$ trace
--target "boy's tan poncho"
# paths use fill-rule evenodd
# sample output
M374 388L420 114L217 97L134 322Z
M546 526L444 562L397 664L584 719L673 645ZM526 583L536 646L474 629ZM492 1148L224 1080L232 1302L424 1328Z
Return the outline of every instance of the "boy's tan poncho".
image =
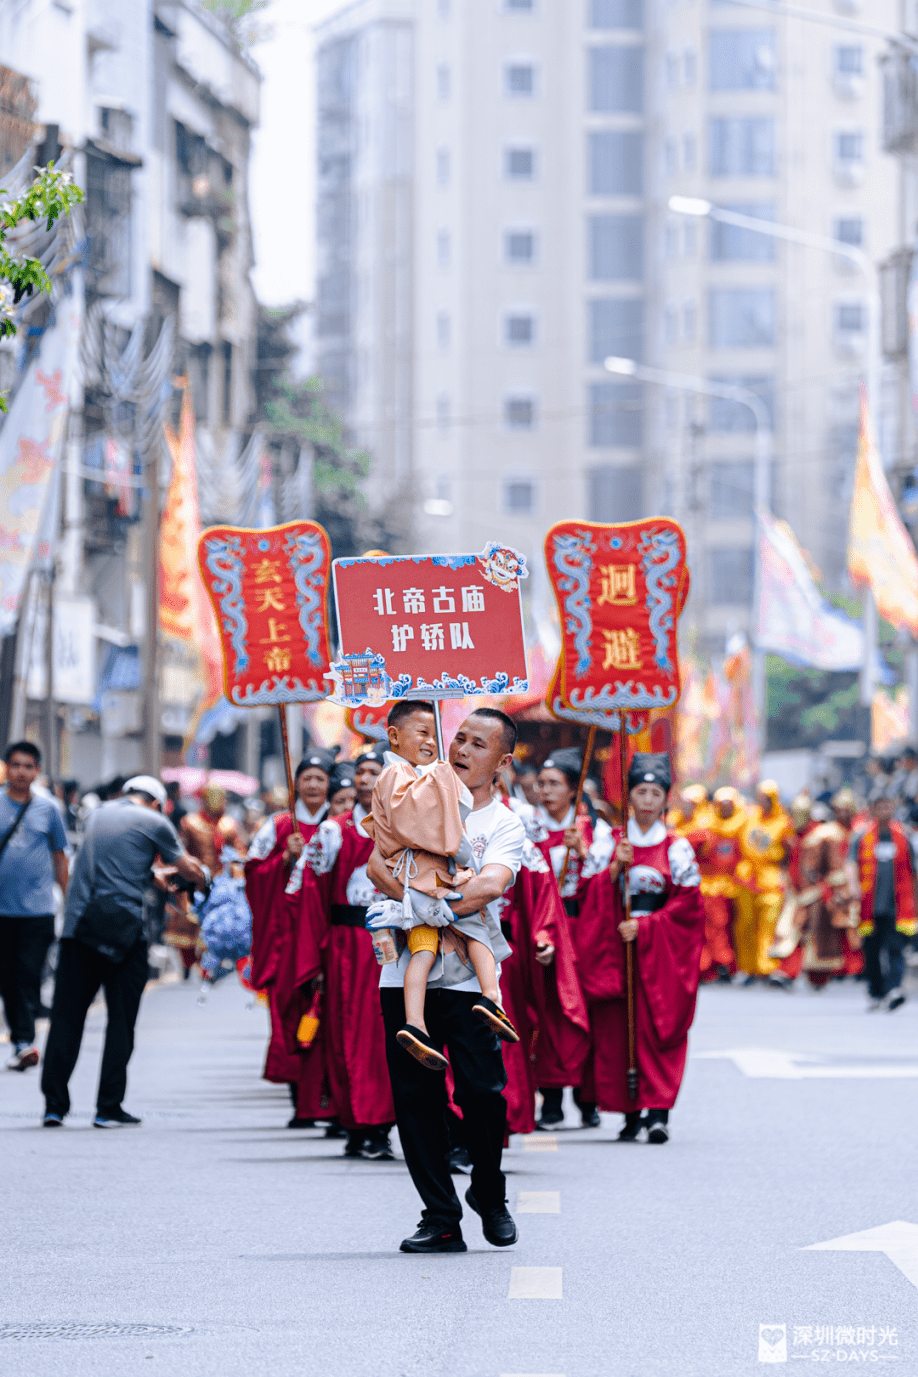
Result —
M408 883L411 888L435 898L468 882L475 873L469 869L460 869L451 877L446 860L459 849L464 836L459 804L465 787L447 762L439 761L426 768L420 777L408 761L399 761L383 769L374 786L371 815L360 824L373 839L388 869L404 881L400 860L407 848L412 851L415 865L411 865Z

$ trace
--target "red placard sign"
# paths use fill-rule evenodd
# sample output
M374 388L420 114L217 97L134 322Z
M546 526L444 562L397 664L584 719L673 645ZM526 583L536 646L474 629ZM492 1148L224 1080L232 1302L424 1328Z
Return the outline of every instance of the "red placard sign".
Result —
M334 561L333 572L341 651L340 660L331 666L336 700L351 705L403 697L446 698L472 695L524 693L528 688L520 583L527 575L525 557L508 547L492 544L480 555L395 556L346 558Z
M563 643L558 668L549 692L548 705L555 715L617 728L620 710L631 712L674 707L680 694L677 624L688 594L689 578L685 558L685 537L680 525L668 518L656 518L616 526L567 520L552 527L546 537L545 550L549 576L554 588L562 623Z
M326 531L316 523L304 520L262 530L227 527L209 528L198 541L198 557L202 576L217 614L223 654L226 697L235 705L248 707L317 701L327 696L327 675L330 658L327 631L327 589L330 567L330 547Z

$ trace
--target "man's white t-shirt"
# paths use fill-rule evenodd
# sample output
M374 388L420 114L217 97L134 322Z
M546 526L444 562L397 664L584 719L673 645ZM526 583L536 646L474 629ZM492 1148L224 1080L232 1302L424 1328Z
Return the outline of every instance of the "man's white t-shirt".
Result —
M497 799L482 808L474 811L465 820L465 829L472 851L471 864L478 873L487 865L502 865L511 872L511 884L515 879L521 866L526 834L523 824L513 811ZM481 992L479 982L455 953L438 956L427 983L429 989L446 988L475 993ZM402 988L410 954L406 947L397 962L381 967L380 988ZM487 906L489 914L499 926L499 901L495 900Z

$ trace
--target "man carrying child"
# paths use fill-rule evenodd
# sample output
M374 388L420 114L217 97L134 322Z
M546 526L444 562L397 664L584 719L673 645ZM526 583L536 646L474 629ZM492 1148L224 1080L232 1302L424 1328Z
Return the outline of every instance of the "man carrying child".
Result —
M447 1053L455 1082L455 1099L463 1113L465 1137L473 1168L467 1202L481 1217L486 1240L500 1247L516 1242L516 1227L506 1208L505 1178L500 1166L508 1106L502 1094L506 1081L499 1038L516 1036L494 995L499 969L495 965L507 951L500 934L496 902L514 880L521 862L526 832L518 818L491 795L497 771L509 764L517 736L512 720L495 709L479 709L463 723L449 749L450 766L472 800L465 824L471 878L462 875L463 852L454 875L443 866L441 895L460 894L447 902L455 923L429 912L439 930L439 950L424 965L420 1009L413 1024L406 1018L405 975L415 956L405 943L397 961L383 966L380 985L388 1064L401 1143L408 1168L425 1206L418 1232L400 1245L404 1252L466 1251L460 1225L462 1210L451 1181L446 1120L447 1095L445 1081L418 1058L417 1051ZM398 703L389 718L397 740L411 736L413 755L422 736L435 740L433 710L429 704ZM405 874L394 875L377 844L368 866L368 876L378 889L396 901L415 903L414 894L406 901ZM485 980L495 970L491 994L483 994L478 969ZM409 873L408 889L417 877ZM430 950L415 942L416 951Z

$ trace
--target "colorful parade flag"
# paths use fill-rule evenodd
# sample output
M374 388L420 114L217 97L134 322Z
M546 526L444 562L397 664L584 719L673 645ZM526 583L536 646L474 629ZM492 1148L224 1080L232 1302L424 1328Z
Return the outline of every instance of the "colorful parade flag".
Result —
M862 389L860 441L855 472L849 527L848 564L849 576L855 585L872 589L880 615L897 628L906 628L914 637L918 637L918 555L896 508L875 441L866 395Z
M45 557L39 548L50 524L52 541L56 542L60 464L65 439L69 397L74 378L81 319L78 304L82 294L76 289L57 305L55 320L43 336L39 352L23 378L0 429L0 635L9 635L15 626L28 573L35 560Z
M758 515L760 525L761 577L755 641L758 649L779 655L792 662L829 671L859 670L864 660L864 636L860 625L825 602L808 567L807 558L787 523L776 519L769 511L761 510Z
M910 706L907 686L901 686L892 693L879 688L874 692L871 708L871 749L878 754L896 753L910 740Z
M195 725L199 724L203 714L220 702L222 691L220 643L215 618L197 565L197 544L201 529L197 485L195 419L190 386L185 385L178 433L166 427L166 438L172 461L172 476L160 525L159 618L160 632L166 638L181 644L197 658L201 690L194 716ZM189 733L189 740L194 734L194 727Z
M364 556L334 560L333 571L341 657L331 668L335 700L349 706L407 697L435 699L525 693L529 688L520 583L527 575L525 556L505 545L490 543L481 555L394 556Z
M325 529L312 521L304 520L264 529L217 527L204 531L197 544L201 574L218 619L226 696L235 707L250 707L317 701L328 696L327 676L330 658L327 629L327 592L330 567L330 545Z
M570 521L555 524L547 534L545 544L546 563L559 608L562 631L562 650L546 703L555 715L617 730L619 709L629 712L674 708L680 693L677 622L690 589L683 530L676 522L664 517L617 525Z

